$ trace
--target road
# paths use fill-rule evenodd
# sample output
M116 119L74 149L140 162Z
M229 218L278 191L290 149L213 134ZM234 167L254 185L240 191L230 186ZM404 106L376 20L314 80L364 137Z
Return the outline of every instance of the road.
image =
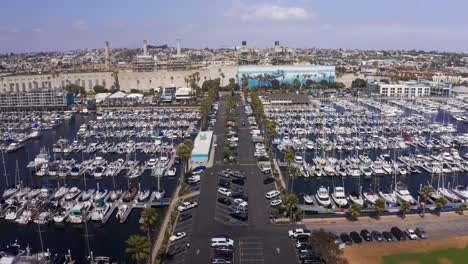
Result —
M256 159L253 155L254 149L248 128L244 127L240 128L238 136L240 140L238 144L239 165L223 165L223 144L225 137L225 120L226 100L221 100L216 123L214 127L214 132L217 137L218 148L215 153L215 163L213 167L206 170L203 174L199 199L199 206L195 209L196 213L193 220L192 231L189 243L190 247L185 258L185 263L197 264L202 263L210 263L210 238L219 235L226 235L235 240L235 255L234 262L242 264L253 263L297 263L294 247L287 235L287 227L271 225L269 221L269 205L264 196L267 189L263 183L263 175L259 172ZM243 187L247 190L248 198L249 217L247 224L232 224L220 221L215 217L217 209L217 173L226 168L242 171L247 178L246 185ZM239 117L239 123L247 122L247 116L244 111L244 106L241 101L236 109Z

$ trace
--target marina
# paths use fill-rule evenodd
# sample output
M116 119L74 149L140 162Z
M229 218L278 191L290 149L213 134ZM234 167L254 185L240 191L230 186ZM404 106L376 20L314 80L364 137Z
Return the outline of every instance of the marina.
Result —
M277 124L276 129L277 136L270 141L288 185L294 180L293 191L300 199L300 207L306 212L324 213L339 212L354 202L363 206L363 213L373 211L373 205L378 198L384 198L386 205L386 210L390 212L398 212L401 204L408 201L415 211L424 200L419 194L421 188L428 185L432 187L435 194L445 197L448 201L445 210L456 208L462 202L466 202L468 166L468 125L461 116L466 116L466 104L449 101L450 108L439 102L427 100L406 101L402 100L380 101L366 98L353 100L312 101L311 105L286 108L278 107L267 107L265 111L268 118ZM284 160L284 152L292 151L295 157L290 163ZM290 179L288 175L288 165L297 168L295 177ZM435 209L435 200L432 196L427 202L429 208ZM422 111L417 109L433 109L428 111Z
M179 161L175 153L177 145L187 138L194 139L198 132L198 121L200 117L196 110L184 108L173 109L129 110L102 111L96 114L58 113L21 113L22 118L8 120L8 115L0 116L12 123L22 120L26 121L23 126L2 125L2 159L1 174L3 182L1 186L2 200L0 214L0 230L3 234L0 245L11 243L16 240L23 246L25 241L33 248L40 248L38 230L40 229L45 244L53 253L66 254L69 249L80 264L88 254L88 247L97 256L110 256L117 261L127 261L129 256L125 254L125 241L131 234L138 233L138 225L141 209L154 206L162 217L177 184L180 173ZM39 129L37 115L54 117L57 124L50 129ZM113 241L105 245L98 244L102 236ZM36 131L40 132L40 136L24 139L26 135ZM68 239L75 239L79 243L60 243ZM22 144L15 151L7 151L16 144ZM120 231L120 225L125 225L125 232ZM88 231L85 235L84 225Z

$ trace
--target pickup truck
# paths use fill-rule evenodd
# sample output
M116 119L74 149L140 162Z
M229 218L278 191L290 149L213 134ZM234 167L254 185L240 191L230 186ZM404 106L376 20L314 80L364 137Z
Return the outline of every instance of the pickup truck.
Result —
M305 235L310 236L311 233L310 230L300 229L296 229L292 230L289 230L288 232L288 236L291 238L296 238L300 235Z

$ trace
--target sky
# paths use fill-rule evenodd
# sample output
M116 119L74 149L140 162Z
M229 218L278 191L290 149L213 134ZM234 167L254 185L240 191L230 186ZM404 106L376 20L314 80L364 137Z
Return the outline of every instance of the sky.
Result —
M105 41L110 41L111 47L118 48L126 47L130 48L141 47L144 38L152 45L167 44L174 47L176 38L182 39L182 47L197 48L214 48L239 46L242 40L246 40L249 46L259 48L271 47L275 40L279 40L281 45L299 48L337 48L371 50L428 50L468 52L468 0L391 0L385 1L373 0L211 0L95 0L65 1L61 0L6 0L1 2L0 29L0 53L15 52L70 50L84 48L102 48Z

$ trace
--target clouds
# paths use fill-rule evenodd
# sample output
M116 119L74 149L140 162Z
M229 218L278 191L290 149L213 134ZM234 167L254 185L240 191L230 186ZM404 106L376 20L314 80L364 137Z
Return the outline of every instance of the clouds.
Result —
M225 14L226 17L239 18L240 20L248 22L253 21L270 21L281 22L299 20L305 20L317 17L315 14L302 7L279 5L275 4L265 3L249 5L245 4L239 0L234 0L231 7Z
M87 31L89 27L87 21L83 19L77 19L72 22L72 28L77 31Z

